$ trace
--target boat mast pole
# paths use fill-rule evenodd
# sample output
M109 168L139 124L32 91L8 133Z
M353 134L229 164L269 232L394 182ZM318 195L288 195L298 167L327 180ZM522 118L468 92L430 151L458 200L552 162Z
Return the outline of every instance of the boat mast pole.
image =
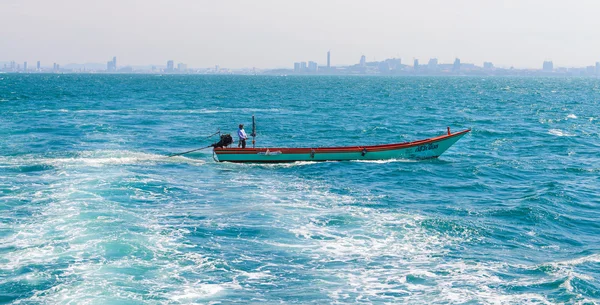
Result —
M255 144L256 130L255 117L256 116L252 115L252 131L251 135L253 138L252 142L253 148L255 148Z

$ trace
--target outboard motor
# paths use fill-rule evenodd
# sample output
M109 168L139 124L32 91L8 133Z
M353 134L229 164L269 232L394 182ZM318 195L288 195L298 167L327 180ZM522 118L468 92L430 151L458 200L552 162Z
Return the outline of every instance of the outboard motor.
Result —
M228 146L232 144L233 143L233 139L231 135L229 134L224 134L220 136L220 140L217 142L211 145L212 147L216 148L220 148Z

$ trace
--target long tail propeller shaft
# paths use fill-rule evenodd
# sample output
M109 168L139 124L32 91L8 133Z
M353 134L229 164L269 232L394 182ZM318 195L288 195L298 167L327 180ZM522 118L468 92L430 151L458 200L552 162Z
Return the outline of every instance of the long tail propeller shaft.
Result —
M174 154L167 156L168 158L176 156L178 156L186 154L197 151L205 149L212 147L213 147L213 145L209 145L209 146L196 149L180 153Z

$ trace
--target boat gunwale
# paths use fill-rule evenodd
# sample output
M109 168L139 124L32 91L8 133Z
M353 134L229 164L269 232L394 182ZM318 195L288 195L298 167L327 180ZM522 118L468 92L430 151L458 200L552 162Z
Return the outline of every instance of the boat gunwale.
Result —
M254 154L267 151L276 152L280 152L284 154L301 154L314 152L317 153L346 153L359 152L365 149L370 152L403 149L426 144L447 139L468 133L472 130L470 128L458 132L425 139L408 142L363 146L329 147L324 147L310 148L306 147L298 148L283 148L275 147L253 148L215 148L214 151L216 155L225 154Z

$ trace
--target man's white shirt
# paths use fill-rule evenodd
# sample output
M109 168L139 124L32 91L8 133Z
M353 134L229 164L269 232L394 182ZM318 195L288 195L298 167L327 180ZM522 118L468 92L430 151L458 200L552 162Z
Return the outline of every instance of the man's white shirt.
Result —
M246 133L244 129L238 129L238 136L240 140L243 139L247 139L247 137Z

